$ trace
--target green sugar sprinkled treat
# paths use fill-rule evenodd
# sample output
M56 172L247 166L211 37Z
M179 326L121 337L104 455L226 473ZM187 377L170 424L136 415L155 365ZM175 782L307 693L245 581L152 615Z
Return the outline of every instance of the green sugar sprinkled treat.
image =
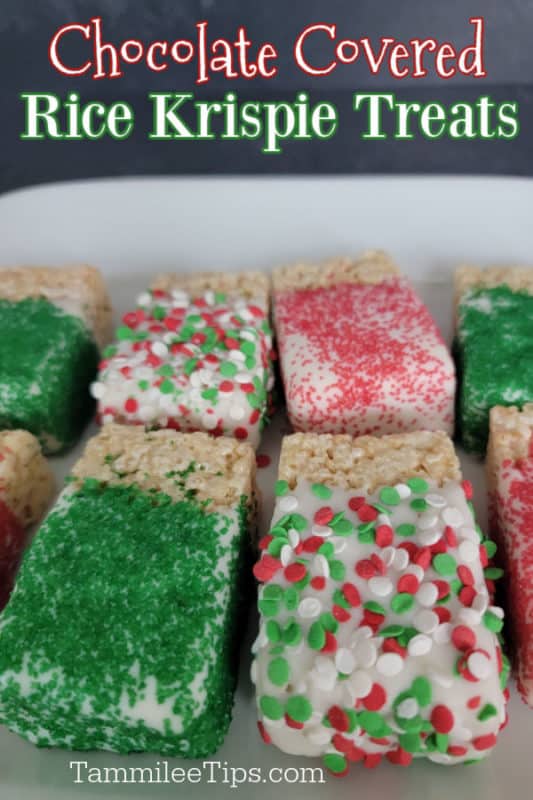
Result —
M0 633L0 722L36 745L80 750L105 749L118 752L145 751L192 757L204 756L217 750L229 726L236 678L240 622L245 584L249 517L253 507L253 448L227 439L214 440L204 433L182 434L170 431L144 432L141 428L108 425L91 442L73 471L73 478L37 534L24 559L15 590L5 610ZM273 674L281 681L282 659L278 659Z
M45 452L52 453L60 451L74 444L93 411L94 405L89 393L89 386L96 374L100 348L110 335L111 312L109 300L99 272L91 267L59 268L20 268L0 270L0 428L24 428L37 436Z
M458 269L456 276L457 314L457 328L454 347L460 378L458 401L458 422L461 439L466 449L483 455L487 444L490 408L497 405L505 406L522 405L533 398L533 269L493 268L484 271L471 267Z

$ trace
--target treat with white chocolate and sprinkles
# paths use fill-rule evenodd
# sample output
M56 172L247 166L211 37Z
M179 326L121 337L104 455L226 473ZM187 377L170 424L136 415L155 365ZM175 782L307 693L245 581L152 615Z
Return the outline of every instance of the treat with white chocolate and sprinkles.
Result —
M492 267L484 270L470 265L458 268L455 277L456 312L457 323L454 349L457 363L459 380L458 397L458 431L465 449L481 455L485 453L489 429L489 411L492 406L520 406L533 399L533 268L509 267Z
M519 691L523 699L529 706L533 707L533 463L533 403L524 404L522 411L515 407L493 407L490 412L490 432L487 456L487 473L489 488L490 525L499 546L498 552L505 571L505 602L508 612L513 665Z
M101 275L95 268L87 266L61 268L24 267L0 269L0 428L23 428L37 436L46 453L54 453L73 445L95 408L88 389L97 372L99 348L107 342L111 331L111 307Z
M27 541L27 528L41 518L51 498L54 487L54 483L51 471L42 453L38 442L32 434L22 430L0 431L0 610L5 606L13 587L18 566Z
M97 398L99 418L104 422L114 421L129 424L142 424L149 428L172 428L183 431L205 430L215 435L229 435L257 446L269 407L269 394L273 385L272 358L272 338L268 320L269 293L268 278L260 273L201 273L189 276L169 275L158 279L149 290L138 298L136 310L125 315L114 345L107 349L98 380L92 387L93 396Z
M254 510L254 452L249 445L225 438L214 439L203 433L182 434L170 430L145 432L141 427L109 425L93 438L72 473L72 478L26 552L12 597L3 613L0 628L0 722L38 746L77 750L102 749L119 752L146 751L193 757L214 753L226 734L231 717L248 557L248 529Z
M253 571L262 584L259 590L260 631L254 647L252 678L256 685L259 725L263 738L290 754L320 756L333 774L343 775L352 761L375 767L384 756L394 764L408 765L413 757L424 756L439 763L450 764L479 759L491 750L505 721L507 663L498 642L503 613L492 604L492 580L497 574L488 563L488 543L474 521L470 485L462 480L452 444L444 433L417 432L380 438L298 434L284 438L276 490L277 499L270 533L260 541L262 554Z
M395 433L419 430L453 430L455 380L454 365L435 323L425 305L386 254L370 250L356 259L336 259L320 264L296 264L276 269L273 275L274 319L289 418L296 431L358 435Z

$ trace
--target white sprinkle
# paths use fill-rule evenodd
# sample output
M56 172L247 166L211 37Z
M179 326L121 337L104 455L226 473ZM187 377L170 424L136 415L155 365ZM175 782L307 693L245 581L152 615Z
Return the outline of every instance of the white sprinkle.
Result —
M411 564L408 569L408 573L413 575L417 578L420 583L425 575L424 569L420 565L416 564Z
M286 567L291 561L293 554L293 550L290 545L286 544L281 548L280 555L280 560L283 567Z
M426 607L430 607L434 606L438 598L438 590L434 583L426 582L421 585L416 594L416 598L421 605Z
M255 659L254 659L251 664L250 671L250 677L251 681L255 686L257 679L257 663Z
M459 532L459 536L461 539L468 540L479 546L480 540L479 535L475 529L470 527L462 527Z
M357 643L355 649L355 657L359 666L363 668L370 668L376 663L377 655L377 648L373 641L366 639L367 640L362 640Z
M107 389L104 383L98 382L94 382L90 384L90 392L93 398L99 399L103 398L106 393Z
M453 678L446 674L440 672L436 670L432 670L428 672L428 677L431 681L436 683L445 688L450 688L453 686L454 682Z
M163 357L168 355L168 348L163 342L159 341L152 342L151 349L153 354L159 357Z
M242 419L245 415L245 410L241 407L236 405L232 405L229 411L229 415L232 420L238 421Z
M473 739L473 734L470 729L461 727L453 728L453 737L463 742L469 742Z
M332 537L331 541L334 547L334 551L337 555L341 553L346 549L347 545L347 540L343 537Z
M333 665L333 661L328 656L318 655L315 660L314 667L315 670L322 674L328 674L334 669Z
M242 373L237 373L234 378L235 382L239 383L240 384L249 383L250 381L250 375L249 373L241 372Z
M207 290L204 294L204 298L207 304L211 306L215 304L215 295L214 291L210 290Z
M382 513L380 513L377 518L376 521L376 525L390 525L391 520L389 515Z
M242 351L238 350L231 350L229 354L229 360L240 362L244 362L246 360L246 356ZM248 378L249 380L249 375ZM241 381L244 382L246 381Z
M299 503L296 497L292 495L286 495L279 500L279 509L285 513L290 513L294 511L298 508Z
M311 530L312 536L318 536L324 538L329 537L332 533L332 529L328 526L324 526L313 524Z
M400 571L404 570L407 566L409 562L409 555L405 549L401 548L397 548L394 555L393 566L396 570Z
M434 612L427 609L422 609L415 614L413 621L416 628L422 633L431 634L435 631L439 624L439 616Z
M150 304L152 300L151 296L148 292L144 292L138 296L136 301L136 305L141 306L146 306Z
M351 674L355 667L355 659L351 651L346 648L340 648L335 655L335 663L337 670L343 674L347 675Z
M389 578L382 576L369 578L368 587L373 594L380 597L386 597L391 594L394 588L392 582Z
M354 631L351 638L351 643L354 644L359 641L371 638L374 635L372 630L368 625L364 625Z
M398 653L385 653L380 655L376 663L376 669L380 674L391 677L400 673L404 666L403 658Z
M247 329L241 329L240 334L240 339L243 340L254 342L257 340L257 336L254 331Z
M370 692L373 684L372 679L369 674L361 670L358 670L351 675L347 682L349 689L351 692L354 700L359 698L366 697Z
M475 597L472 603L472 608L479 613L484 614L487 609L488 605L488 596L483 593L478 593Z
M412 493L410 488L406 484L398 483L394 487L398 493L401 499L405 499L411 496Z
M451 638L451 628L452 626L448 623L438 624L433 633L433 638L436 644L442 645L450 642Z
M322 726L320 728L310 729L304 732L305 737L313 744L319 746L325 745L329 743L333 734L333 730Z
M420 531L417 536L417 539L420 545L425 546L431 546L441 539L443 533L436 527L428 530Z
M429 493L424 496L426 501L431 507L438 508L442 508L446 505L446 501L444 497L438 494Z
M288 537L291 547L296 548L300 542L300 537L298 531L291 527L288 531Z
M146 405L138 407L137 415L140 420L145 422L153 420L156 416L156 410L150 406Z
M202 419L202 426L208 430L214 429L217 425L217 417L213 414L204 414L201 419ZM167 406L167 411L171 411L171 408Z
M418 528L423 531L427 531L428 530L436 525L438 521L438 514L433 511L426 511L421 513L418 519L417 524Z
M395 556L396 550L393 546L387 546L381 550L380 555L382 560L386 566L390 566L393 561Z
M494 615L501 619L505 618L504 617L504 610L501 608L497 606L490 606L489 609Z
M298 607L298 613L301 617L306 618L312 618L317 616L321 613L322 609L322 605L320 601L316 598L312 597L308 597L301 600Z
M472 542L468 540L460 542L458 549L459 555L462 561L471 562L476 561L479 557L479 550L477 546Z
M461 526L464 522L464 518L461 512L457 509L453 507L446 507L441 513L441 517L444 523L449 526L454 527Z
M330 576L330 570L329 563L326 557L322 554L317 554L313 561L313 573L317 575L321 575L327 578Z
M329 659L324 659L324 664L315 663L315 669L311 670L310 677L314 685L321 690L329 692L333 689L337 681L337 670L333 662Z
M458 620L464 624L472 626L479 625L481 621L481 616L480 612L472 608L467 607L463 607L458 614Z
M419 708L417 701L413 698L407 698L398 705L396 710L398 715L399 716L405 719L412 719L418 714Z
M431 651L433 643L431 638L423 634L417 634L408 642L408 651L411 656L423 656Z
M104 414L102 418L102 422L103 424L112 423L114 419L113 415L111 414Z
M489 659L481 652L474 652L467 658L467 666L470 673L477 679L482 680L488 677L491 671L490 663Z

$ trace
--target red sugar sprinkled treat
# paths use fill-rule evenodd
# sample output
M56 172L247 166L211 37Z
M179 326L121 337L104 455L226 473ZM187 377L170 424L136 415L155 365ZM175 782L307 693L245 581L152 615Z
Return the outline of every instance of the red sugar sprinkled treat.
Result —
M379 434L425 429L452 432L455 383L454 365L438 330L428 311L412 288L385 254L378 252L367 252L358 260L338 259L319 265L300 264L276 269L273 276L275 324L289 417L295 430L323 433Z
M498 553L498 562L504 567L507 605L515 660L514 669L520 694L526 703L533 708L533 584L531 577L533 566L533 404L527 403L520 412L516 407L505 408L498 406L491 409L489 442L487 456L487 468L489 488L489 521L499 546ZM481 555L491 573L490 578L495 576L488 560L492 552L485 547ZM503 622L498 618L490 617L491 623L498 630Z
M288 753L321 757L328 771L340 778L354 761L372 769L383 759L404 767L420 755L445 765L481 758L489 752L505 722L507 663L501 652L496 623L503 613L490 602L488 582L497 575L483 572L481 548L491 555L492 545L477 528L471 504L463 489L458 462L449 439L444 433L415 432L389 436L352 438L345 435L295 434L283 440L272 525L255 572L264 585L259 587L260 630L253 648L252 680L256 684L258 716L274 745ZM469 606L464 603L466 593L474 593Z
M37 439L25 430L0 431L0 610L7 602L14 584L17 571L27 540L27 529L30 524L40 519L44 513L53 493L54 483L50 469L42 454Z
M160 277L152 288L139 297L137 311L126 313L117 331L115 344L105 351L98 379L90 388L98 403L98 419L104 423L114 421L124 424L139 424L151 428L170 428L184 432L203 430L215 436L228 435L257 447L271 404L271 390L273 386L272 355L272 336L268 321L269 289L267 277L260 273L201 273L187 276L173 275ZM271 460L262 454L258 459L258 466L266 466Z

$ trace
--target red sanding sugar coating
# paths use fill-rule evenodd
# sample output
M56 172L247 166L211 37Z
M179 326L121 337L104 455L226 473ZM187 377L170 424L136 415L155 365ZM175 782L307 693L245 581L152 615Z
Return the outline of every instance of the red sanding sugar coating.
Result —
M529 456L518 461L506 460L501 463L498 473L498 490L491 498L491 512L492 522L502 547L505 559L506 591L512 635L516 675L518 688L525 702L533 707L533 498L533 439Z
M453 363L430 313L406 280L394 278L375 284L346 283L324 288L278 291L275 295L275 320L289 416L294 429L303 431L360 434L379 434L425 429L452 432L455 383Z
M26 532L6 504L0 500L0 610L4 607L12 590L17 569L26 541Z

